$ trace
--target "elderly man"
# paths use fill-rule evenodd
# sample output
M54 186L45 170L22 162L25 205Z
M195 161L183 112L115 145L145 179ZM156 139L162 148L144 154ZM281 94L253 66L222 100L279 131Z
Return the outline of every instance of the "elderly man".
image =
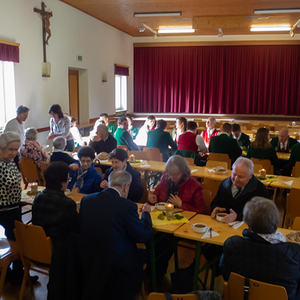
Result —
M232 131L231 136L235 139L242 150L244 150L248 149L249 145L250 145L250 141L249 136L240 131L242 130L241 129L239 124L233 124L232 127Z
M21 145L24 140L24 127L23 122L25 122L28 116L29 110L30 109L25 106L21 105L17 108L16 112L17 114L16 118L13 119L7 122L6 126L5 124L4 132L6 132L10 131L15 133L19 136L21 140Z
M213 136L211 139L209 148L209 152L216 153L224 153L228 154L229 158L230 158L232 163L242 154L242 151L238 144L236 140L229 137L231 133L231 126L229 123L225 123L222 127L222 132L221 134L217 136Z
M108 127L103 124L99 124L97 128L96 134L97 135L92 138L94 139L89 142L89 146L91 146L95 151L98 154L102 152L110 153L113 149L117 148L117 142L115 138L108 132Z
M238 220L241 221L243 218L243 209L245 204L250 201L252 197L259 196L269 198L269 193L267 189L253 174L253 170L254 166L252 161L250 159L239 157L235 162L232 167L232 172L231 176L222 181L219 187L217 194L213 200L211 204L212 213L211 214L212 219L217 215L215 214L222 212L226 212L228 215L224 217L223 222L228 223Z
M286 129L282 129L278 132L278 136L273 138L271 141L271 144L274 148L276 152L289 153L294 145L298 143L296 139L292 138L289 137L289 131Z
M210 142L210 140L212 136L216 136L218 135L218 131L214 128L216 123L216 119L212 117L209 117L206 122L206 127L207 129L201 133L201 135L204 141L206 147L209 148Z
M143 263L141 259L140 251L137 248L136 243L146 243L149 239L152 233L152 224L150 215L151 209L149 205L145 203L142 209L142 216L140 220L137 210L137 205L130 200L126 199L128 194L132 179L130 173L123 171L115 171L109 177L109 187L99 193L89 195L82 198L80 209L81 221L81 233L104 242L105 246L107 246L117 262L124 280L127 284L121 284L126 287L126 291L122 290L122 292L127 299L133 299L136 292L140 289L142 282L142 271Z
M128 132L128 122L126 118L127 117L120 117L118 120L118 127L115 133L115 138L117 141L117 145L126 145L128 148L128 150L139 150L139 147L134 143L132 138L130 134Z

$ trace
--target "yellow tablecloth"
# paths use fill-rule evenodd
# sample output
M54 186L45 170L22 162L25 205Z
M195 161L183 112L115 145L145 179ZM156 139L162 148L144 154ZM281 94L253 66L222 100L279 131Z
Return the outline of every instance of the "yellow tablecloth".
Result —
M187 218L183 217L182 219L178 220L177 219L175 220L172 219L168 221L166 217L162 220L157 218L159 214L163 213L161 211L157 211L155 212L151 212L151 216L152 222L154 226L161 225L177 224L180 223L189 223L189 220ZM183 215L179 213L175 213L177 214L181 216Z

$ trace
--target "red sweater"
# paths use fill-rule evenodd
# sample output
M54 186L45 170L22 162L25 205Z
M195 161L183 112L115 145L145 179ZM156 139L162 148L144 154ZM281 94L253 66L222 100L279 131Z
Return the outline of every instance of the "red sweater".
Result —
M196 143L196 139L197 135L191 132L185 132L179 136L178 145L178 150L185 150L198 152L198 147Z
M209 135L208 137L208 131L206 130L202 132L202 137L207 148L209 148L210 140L212 136L217 136L218 134L218 132L215 128L213 132L210 137Z
M205 203L202 196L202 188L201 183L197 181L194 177L190 176L190 178L179 185L178 192L178 196L182 201L182 207L180 207L184 210L191 211L201 214L205 214L206 210ZM168 179L166 176L162 176L161 180L154 192L157 197L157 202L166 202L168 194Z

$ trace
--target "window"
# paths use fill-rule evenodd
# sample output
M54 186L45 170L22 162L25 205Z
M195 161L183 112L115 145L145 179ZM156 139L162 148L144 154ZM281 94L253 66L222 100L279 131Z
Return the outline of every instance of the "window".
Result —
M116 111L123 111L127 110L127 76L117 75L115 75L115 107Z
M0 61L0 132L5 127L6 122L15 117L16 106L15 91L14 67L14 62Z

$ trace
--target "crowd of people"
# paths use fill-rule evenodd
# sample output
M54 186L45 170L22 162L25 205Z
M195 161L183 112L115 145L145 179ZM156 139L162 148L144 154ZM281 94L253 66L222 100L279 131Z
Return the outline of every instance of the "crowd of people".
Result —
M193 151L204 163L209 153L227 153L232 162L232 171L231 176L222 181L214 198L211 203L211 217L215 218L218 213L227 212L222 222L244 221L250 228L243 233L244 237L231 237L225 242L220 266L225 280L229 278L231 272L236 272L244 276L284 286L291 300L300 297L297 286L299 282L300 246L286 242L284 237L276 232L279 220L277 208L270 198L267 188L253 174L254 166L251 157L271 160L275 173L286 172L300 159L298 142L290 138L287 130L283 128L271 142L267 128L259 128L254 141L250 142L249 136L241 132L240 125L223 124L220 134L215 128L216 120L212 117L208 118L205 129L201 135L197 135L197 124L182 117L176 118L176 125L172 133L165 131L168 122L149 116L140 130L135 128L131 117L119 117L117 127L109 122L107 113L102 113L91 131L89 145L84 145L78 130L70 130L76 126L76 119L64 115L59 104L52 104L48 110L51 115L49 139L53 139L54 152L49 156L37 141L38 131L34 128L24 129L23 123L28 116L29 110L26 106L18 106L16 118L8 122L0 139L0 224L4 227L7 238L14 240L14 220L21 221L21 176L18 166L18 157L31 158L37 167L40 177L45 180L45 189L35 197L32 208L32 223L43 227L46 233L52 240L55 252L63 252L72 232L101 242L104 253L110 253L110 263L122 276L127 295L125 299L132 299L141 286L143 263L147 261L147 255L136 247L136 243L146 243L152 234L151 207L158 202L172 203L175 207L205 215L207 209L203 197L201 183L192 176L190 169L183 157L179 155L174 155L174 151ZM140 219L135 203L142 198L144 191L141 180L141 174L129 164L127 151L116 146L127 146L128 150L139 150L143 147L158 148L165 162L165 170L154 191L148 193L148 202L143 205ZM96 154L107 153L112 166L104 168L103 177L94 164ZM88 194L82 198L79 215L74 201L65 195L67 188L76 193ZM290 152L292 157L286 165L281 165L275 152ZM76 137L78 149L77 159L71 157L66 151L74 151ZM22 267L19 261L13 265L13 271L20 276ZM165 273L171 251L161 263L163 273ZM43 162L50 163L43 175L40 167ZM158 243L159 251L164 251L165 243ZM279 274L284 268L288 269L287 275ZM247 150L247 157L242 157L242 150Z

